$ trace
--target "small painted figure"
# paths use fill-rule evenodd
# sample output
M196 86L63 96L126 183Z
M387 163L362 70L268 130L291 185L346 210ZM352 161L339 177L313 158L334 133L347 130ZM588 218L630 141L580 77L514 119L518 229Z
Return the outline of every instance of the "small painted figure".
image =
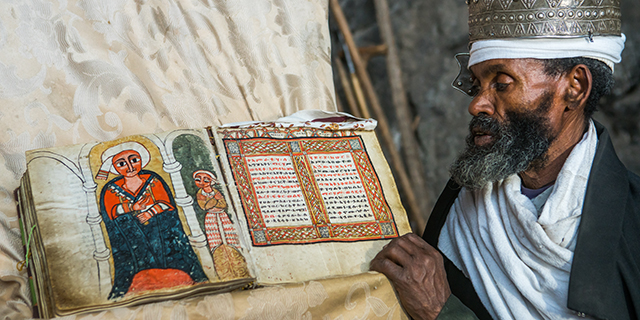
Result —
M221 280L248 277L249 273L247 268L245 259L238 250L240 248L240 244L236 230L227 212L227 204L221 192L216 187L218 181L214 174L206 170L198 170L193 173L194 184L199 188L196 195L196 200L200 208L206 211L205 218L205 232L211 252L214 258L214 263L217 273Z
M180 220L174 198L169 187L160 175L143 169L150 161L150 154L142 144L135 142L126 142L107 149L102 155L102 165L96 179L106 180L110 172L120 175L104 185L100 197L100 212L108 234L113 258L114 276L112 289L108 299L122 298L125 294L193 284L208 280L197 257L190 244Z

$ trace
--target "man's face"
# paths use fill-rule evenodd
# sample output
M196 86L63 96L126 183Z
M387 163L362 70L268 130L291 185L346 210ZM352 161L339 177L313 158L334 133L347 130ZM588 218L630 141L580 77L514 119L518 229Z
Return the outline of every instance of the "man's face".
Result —
M474 116L470 123L466 149L451 167L452 178L459 184L472 189L478 189L490 182L497 181L531 168L539 168L544 166L548 149L560 130L560 106L554 79L546 75L540 62L532 59L505 59L501 60L491 60L472 66L470 70L474 73L477 93L469 107L469 112Z
M203 189L209 189L216 181L211 179L211 178L208 174L201 172L194 175L194 181L197 187Z
M140 155L137 151L131 150L126 150L119 153L113 157L113 165L117 172L122 175L126 177L132 177L137 175L141 171L142 167L142 163Z

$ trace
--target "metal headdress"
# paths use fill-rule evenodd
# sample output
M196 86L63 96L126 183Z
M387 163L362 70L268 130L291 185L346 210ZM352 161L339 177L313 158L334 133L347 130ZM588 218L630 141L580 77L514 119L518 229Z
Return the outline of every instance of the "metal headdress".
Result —
M512 38L571 37L589 37L605 35L621 36L620 9L620 0L468 0L469 10L469 29L470 43L480 40Z
M461 68L458 77L453 81L452 86L468 95L473 95L472 82L468 66L485 60L499 58L527 58L550 59L582 56L597 59L604 62L613 70L613 64L619 62L624 45L625 38L621 31L620 0L467 0L469 11L469 37L471 54L457 54L456 58Z

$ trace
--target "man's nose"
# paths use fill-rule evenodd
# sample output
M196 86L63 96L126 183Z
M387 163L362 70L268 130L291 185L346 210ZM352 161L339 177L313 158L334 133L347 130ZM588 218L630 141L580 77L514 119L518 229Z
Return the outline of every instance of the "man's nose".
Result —
M128 161L126 162L127 166L127 172L132 172L133 170L133 165Z
M484 90L480 89L478 93L473 99L469 105L468 110L470 114L477 117L480 113L484 113L490 116L494 114L495 108L493 100L488 90Z

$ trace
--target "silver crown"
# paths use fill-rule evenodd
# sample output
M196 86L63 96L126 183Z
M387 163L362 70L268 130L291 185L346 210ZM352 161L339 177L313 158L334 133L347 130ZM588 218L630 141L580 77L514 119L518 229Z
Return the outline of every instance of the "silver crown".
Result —
M614 35L619 36L621 32L620 11L620 0L468 0L469 10L469 30L470 42L481 40L512 38L571 37L589 37L601 35Z

